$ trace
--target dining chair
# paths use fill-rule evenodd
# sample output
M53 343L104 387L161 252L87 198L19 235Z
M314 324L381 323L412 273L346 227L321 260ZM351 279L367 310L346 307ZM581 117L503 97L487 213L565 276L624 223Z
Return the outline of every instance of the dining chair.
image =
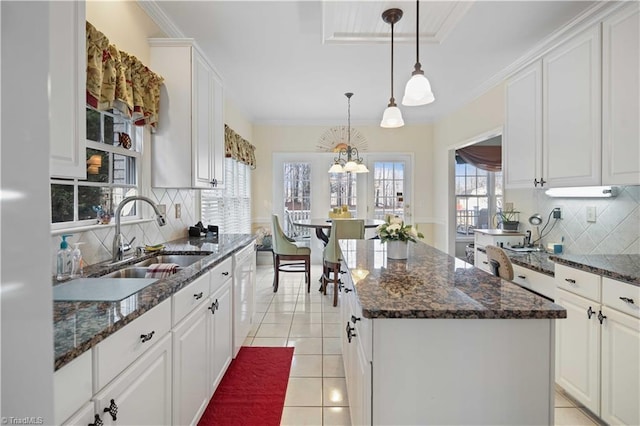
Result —
M311 262L310 257L311 253L311 249L302 242L296 242L285 235L280 225L278 215L272 214L272 243L274 267L274 272L273 291L277 292L278 288L280 272L305 272L305 281L307 285L307 292L310 293L310 266Z
M485 248L487 256L491 269L492 274L501 278L512 281L514 277L514 273L512 264L507 254L502 248L492 245L487 245Z
M326 296L327 285L330 280L334 285L333 306L337 306L338 288L342 254L338 243L339 239L363 239L365 231L364 223L364 219L333 219L329 240L324 250L323 257L322 291Z

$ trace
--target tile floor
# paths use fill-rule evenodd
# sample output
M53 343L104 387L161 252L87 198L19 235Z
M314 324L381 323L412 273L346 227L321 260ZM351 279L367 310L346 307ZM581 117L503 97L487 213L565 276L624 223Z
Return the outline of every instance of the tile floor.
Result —
M321 266L312 266L311 293L306 293L303 273L284 273L280 275L280 284L277 294L272 291L273 270L271 265L258 265L257 273L256 304L257 321L245 342L245 346L286 346L295 347L281 425L350 425L349 405L341 352L341 331L339 307L332 307L332 295L323 296L318 290ZM555 425L588 426L600 424L558 390L555 397Z

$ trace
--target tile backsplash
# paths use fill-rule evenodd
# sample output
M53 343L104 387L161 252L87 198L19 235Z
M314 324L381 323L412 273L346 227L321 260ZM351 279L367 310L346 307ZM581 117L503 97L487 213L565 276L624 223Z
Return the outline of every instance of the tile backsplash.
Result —
M129 242L135 236L132 247L148 244L152 245L187 236L189 226L193 226L198 220L199 215L196 209L197 190L153 188L149 196L156 204L165 204L167 224L160 228L154 220L142 223L132 224L122 223L122 233ZM111 259L112 244L115 228L113 219L110 225L105 225L80 232L67 232L74 235L68 239L69 243L84 242L80 247L83 254L84 261L88 264L92 264ZM60 236L55 234L52 238L52 265L55 273L55 258L60 242ZM181 204L181 217L176 219L175 210L175 204Z
M543 225L547 223L547 219L551 211L558 206L562 209L562 219L556 221L552 218L544 233L543 243L559 243L564 237L563 246L564 253L571 254L640 254L640 186L620 186L618 197L610 198L551 198L542 191L538 190L532 190L533 211L520 215L521 225L521 230L531 229L535 239L536 229L527 222L529 215L538 212L544 219ZM595 208L596 217L594 222L587 221L587 210L591 208Z

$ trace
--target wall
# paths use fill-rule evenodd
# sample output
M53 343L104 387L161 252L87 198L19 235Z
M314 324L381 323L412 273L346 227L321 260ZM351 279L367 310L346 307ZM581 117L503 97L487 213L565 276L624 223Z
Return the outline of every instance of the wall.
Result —
M545 234L552 229L543 240L543 244L561 241L564 236L564 253L571 254L640 254L640 186L620 187L620 194L614 198L553 198L546 196L543 190L529 189L509 190L507 199L514 203L514 208L520 212L521 230L531 229L535 239L536 229L528 223L528 218L534 213L538 213L543 217L545 225L552 209L559 206L562 210L562 217L553 228L549 225ZM595 223L586 221L586 209L589 205L596 208L597 217ZM556 222L551 218L551 224Z
M479 135L484 135L502 127L504 122L504 84L499 84L460 109L434 124L433 129L433 181L438 183L434 185L432 198L434 223L433 227L434 247L453 255L455 251L455 243L450 228L453 218L450 212L453 207L453 155L453 150L479 140Z
M432 217L432 200L430 188L433 184L432 127L428 125L405 126L398 129L384 129L372 125L360 126L352 124L352 128L359 131L366 138L367 148L360 154L392 152L413 152L415 156L414 161L414 221L425 235L425 241L431 244L433 235L431 231ZM252 215L255 226L270 226L270 216L273 210L272 201L273 192L272 187L272 155L276 152L291 152L315 154L319 151L316 146L319 139L330 126L289 126L255 125L253 129L254 142L256 146L257 166L252 178L252 190L253 196Z
M1 365L0 417L3 424L25 423L24 417L41 417L41 424L53 424L53 360L52 297L50 267L48 262L49 216L49 141L47 80L49 71L49 2L15 2L1 1L0 5L1 25L1 89L2 117L0 155L0 264L0 311Z

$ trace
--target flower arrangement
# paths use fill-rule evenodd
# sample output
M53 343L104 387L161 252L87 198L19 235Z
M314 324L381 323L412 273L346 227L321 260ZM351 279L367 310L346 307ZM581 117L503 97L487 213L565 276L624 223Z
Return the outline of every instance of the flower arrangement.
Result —
M387 220L376 228L376 232L382 243L389 241L417 242L417 238L424 238L424 235L411 225L405 225L404 221L396 216L394 217L387 217Z
M270 229L266 227L261 227L256 230L256 244L259 246L267 247L271 247L272 243L272 234Z

